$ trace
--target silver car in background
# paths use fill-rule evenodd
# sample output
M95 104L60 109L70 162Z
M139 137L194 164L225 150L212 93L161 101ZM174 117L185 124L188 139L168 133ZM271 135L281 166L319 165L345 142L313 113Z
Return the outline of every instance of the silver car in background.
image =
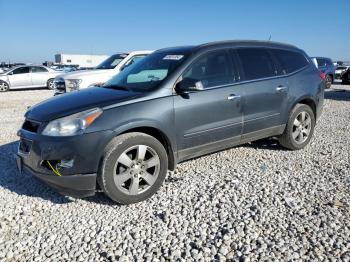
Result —
M12 69L3 73L0 73L0 92L5 92L11 89L30 88L46 87L49 89L54 89L54 83L53 85L54 78L58 75L62 73L41 65L27 65L23 66L19 66Z

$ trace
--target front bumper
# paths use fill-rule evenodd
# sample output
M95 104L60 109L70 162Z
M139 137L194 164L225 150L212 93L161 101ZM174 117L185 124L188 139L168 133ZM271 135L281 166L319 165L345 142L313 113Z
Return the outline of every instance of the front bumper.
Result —
M81 198L95 195L96 187L96 174L73 175L67 176L61 176L61 177L53 175L42 174L34 172L29 166L24 166L19 168L29 173L45 183L55 190L60 194L77 198ZM17 163L19 162L17 159Z
M52 137L44 136L21 129L18 133L21 139L19 149L16 156L18 168L25 170L46 183L62 194L77 197L84 197L94 195L96 188L96 176L99 164L104 148L111 138L112 131L104 131L69 137ZM56 165L59 170L60 176L55 175L53 171L45 165L45 162L58 163L63 160L72 160L72 166L67 167Z

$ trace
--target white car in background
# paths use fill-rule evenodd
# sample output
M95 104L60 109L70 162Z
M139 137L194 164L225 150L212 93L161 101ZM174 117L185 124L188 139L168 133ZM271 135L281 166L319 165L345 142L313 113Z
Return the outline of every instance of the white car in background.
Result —
M65 74L62 74L56 77L54 82L55 88L55 95L62 94L68 92L75 91L93 86L97 86L102 85L125 68L130 65L135 63L143 58L154 51L134 51L129 53L118 53L111 56L104 61L93 70L87 70L70 72Z
M39 65L25 65L23 66L19 66L11 69L5 72L0 74L0 92L4 92L11 89L30 88L46 87L49 89L54 89L54 84L53 82L55 77L61 73L47 67Z
M338 65L335 71L335 79L338 80L342 80L342 78L343 74L347 71L350 66L348 65Z

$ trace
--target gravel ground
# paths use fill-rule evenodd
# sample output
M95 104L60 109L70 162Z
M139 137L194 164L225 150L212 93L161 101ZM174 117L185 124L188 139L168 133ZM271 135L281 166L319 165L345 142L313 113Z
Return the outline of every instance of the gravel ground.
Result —
M350 87L337 85L327 92L323 115L319 121L310 145L303 150L293 152L284 150L272 140L258 141L180 164L175 172L170 173L164 185L156 195L144 202L128 206L121 206L113 203L101 193L86 199L74 199L61 196L29 175L17 173L12 155L16 152L17 143L16 130L20 127L26 107L49 97L53 94L45 90L9 92L0 95L0 261L40 261L49 260L106 261L163 260L201 261L230 259L244 261L267 260L313 260L350 261L350 166L349 162L350 140Z

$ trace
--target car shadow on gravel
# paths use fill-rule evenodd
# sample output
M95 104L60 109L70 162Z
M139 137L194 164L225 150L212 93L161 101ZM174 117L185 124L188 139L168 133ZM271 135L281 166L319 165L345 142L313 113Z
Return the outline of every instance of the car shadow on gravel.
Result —
M0 146L0 188L4 188L9 190L19 195L23 195L31 197L39 197L57 204L64 204L72 202L69 198L65 197L54 191L49 187L31 175L25 172L21 173L17 170L16 163L14 155L17 151L18 141L5 144Z
M329 89L327 90L326 90L324 95L325 99L335 100L340 101L350 101L350 91L345 89Z
M241 146L241 147L245 147L257 149L262 149L280 151L286 151L287 149L283 147L279 144L278 140L274 138L266 138L264 139L258 140L242 145Z

